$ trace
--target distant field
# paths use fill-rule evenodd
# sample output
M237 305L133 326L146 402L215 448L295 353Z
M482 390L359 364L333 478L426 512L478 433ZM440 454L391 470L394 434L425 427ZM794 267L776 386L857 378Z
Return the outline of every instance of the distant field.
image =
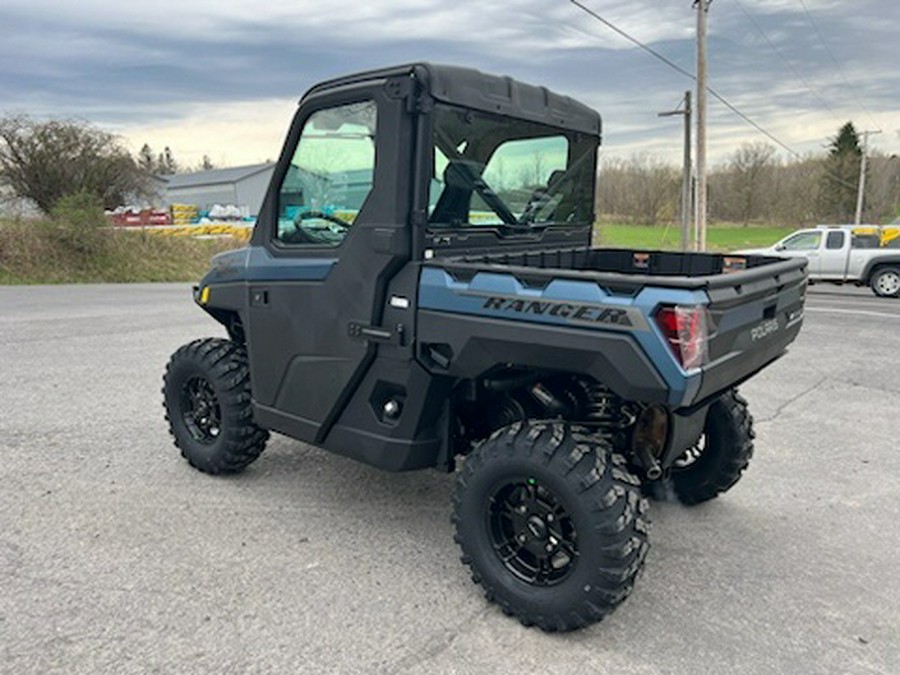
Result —
M676 225L661 225L655 226L612 224L602 223L597 226L595 241L603 246L627 248L667 249L674 250L679 248L680 236L680 227ZM723 224L710 226L708 230L708 249L718 251L729 251L744 248L755 248L769 246L797 229L799 226L779 227L749 226Z

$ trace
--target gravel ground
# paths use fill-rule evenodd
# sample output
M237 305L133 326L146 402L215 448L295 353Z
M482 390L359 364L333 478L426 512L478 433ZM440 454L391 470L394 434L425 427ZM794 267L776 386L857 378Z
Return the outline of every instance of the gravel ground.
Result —
M393 476L276 435L262 458L239 477L214 479L196 472L180 459L168 438L160 405L161 372L170 353L191 338L223 332L194 307L185 285L0 287L0 673L284 672L335 673L900 673L900 457L897 440L900 430L900 301L883 300L857 289L811 289L805 326L790 354L743 387L758 428L756 457L742 482L719 500L689 510L671 502L652 506L652 546L644 573L630 599L608 619L584 631L560 636L523 628L486 603L459 563L448 520L452 477L431 471Z

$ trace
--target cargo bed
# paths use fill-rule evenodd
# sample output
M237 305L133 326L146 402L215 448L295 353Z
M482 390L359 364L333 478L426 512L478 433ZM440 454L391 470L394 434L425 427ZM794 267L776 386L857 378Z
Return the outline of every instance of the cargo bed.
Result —
M426 361L432 352L453 354L447 368L455 375L475 376L479 368L496 358L501 343L509 362L521 358L534 365L534 358L572 368L584 367L629 400L664 401L674 408L695 408L746 379L782 355L800 330L806 288L805 261L773 257L582 248L516 253L493 253L433 259L424 265L420 285L418 336L423 342ZM657 318L662 307L705 307L707 358L701 367L684 367L673 354ZM537 356L528 345L550 347Z
M762 279L770 279L777 283L785 281L784 275L790 278L801 276L807 262L762 255L738 255L707 253L690 253L603 248L578 247L565 249L510 253L506 252L450 257L439 260L442 266L459 272L499 270L528 278L567 278L595 281L623 289L636 289L648 284L673 288L722 288L751 284Z

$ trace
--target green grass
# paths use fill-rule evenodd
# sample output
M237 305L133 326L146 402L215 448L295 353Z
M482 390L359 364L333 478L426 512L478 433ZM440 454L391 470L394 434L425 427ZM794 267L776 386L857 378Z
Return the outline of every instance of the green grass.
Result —
M196 281L208 270L210 258L215 254L244 244L230 238L206 240L118 230L107 227L78 229L68 224L50 220L0 220L0 284L112 283Z
M678 250L680 239L680 226L676 224L655 226L603 223L596 225L595 241L606 247L645 249ZM771 226L743 226L731 224L709 225L707 236L709 250L725 252L745 248L757 248L769 246L799 228L794 226L785 227Z

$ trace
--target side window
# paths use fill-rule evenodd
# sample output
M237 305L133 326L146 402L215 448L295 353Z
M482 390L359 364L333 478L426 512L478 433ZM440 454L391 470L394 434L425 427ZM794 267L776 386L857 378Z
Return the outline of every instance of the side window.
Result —
M814 250L818 248L820 244L822 236L821 232L802 232L788 238L782 245L782 250L794 250L799 251L810 250Z
M833 250L842 248L844 244L845 232L829 232L826 239L826 249Z
M286 244L323 246L338 246L347 235L374 184L376 115L376 104L371 100L316 111L307 119L279 193L277 233L274 238Z
M880 238L877 233L859 232L853 231L851 238L851 248L858 249L868 249L879 248L880 244Z

